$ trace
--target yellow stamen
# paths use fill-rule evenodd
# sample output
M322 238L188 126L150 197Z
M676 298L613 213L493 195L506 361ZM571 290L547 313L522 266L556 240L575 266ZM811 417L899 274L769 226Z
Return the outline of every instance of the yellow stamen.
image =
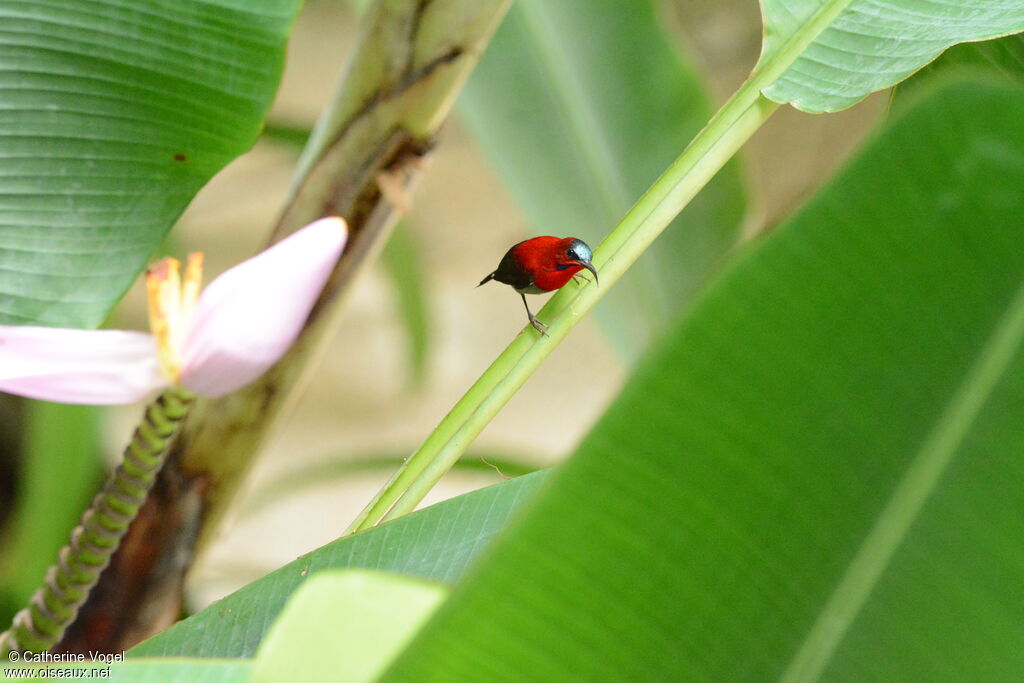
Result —
M181 309L184 320L189 320L195 307L201 287L204 262L204 255L200 252L188 254L182 285Z
M191 315L198 297L202 274L203 259L201 254L191 254L187 262L184 281L180 278L181 263L173 258L166 258L147 269L146 278L150 327L157 345L158 358L162 372L171 384L177 384L180 377L182 361L182 351Z

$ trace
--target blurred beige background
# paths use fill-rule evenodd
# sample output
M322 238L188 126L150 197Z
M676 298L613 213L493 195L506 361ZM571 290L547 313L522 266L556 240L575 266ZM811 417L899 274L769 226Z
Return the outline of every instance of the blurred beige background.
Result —
M408 357L395 291L383 268L375 263L350 292L339 333L300 402L259 461L216 543L200 560L190 579L193 607L200 606L339 536L389 475L390 468L337 480L325 479L298 492L268 500L260 494L286 474L346 458L410 454L526 322L520 299L508 287L475 287L513 243L530 235L529 227L456 118L449 125L417 194L407 226L419 247L432 326L426 381L419 390L410 389ZM616 394L628 373L595 324L588 320L579 325L479 438L472 451L516 456L529 463L551 464L568 455ZM781 109L744 151L753 199L749 236L772 224L824 179L858 143L884 108L884 95L835 116L811 116ZM263 141L217 176L197 197L174 233L182 247L207 253L208 280L262 245L286 195L297 153L278 143ZM269 120L310 128L334 87L351 43L355 18L350 1L310 0L299 18L290 45L286 72ZM681 0L663 5L666 22L680 37L683 48L707 75L714 99L720 103L739 85L757 58L761 34L756 0ZM426 504L501 480L500 473L451 473L433 493ZM117 453L138 415L138 407L111 415L108 452ZM143 298L136 287L118 312L119 325L145 329ZM560 235L556 225L544 231Z

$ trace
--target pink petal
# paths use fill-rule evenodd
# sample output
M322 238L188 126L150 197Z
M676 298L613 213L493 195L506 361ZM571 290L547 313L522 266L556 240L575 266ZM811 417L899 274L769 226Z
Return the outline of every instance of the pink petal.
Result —
M258 255L223 273L203 291L196 306L191 329L184 344L181 385L209 397L218 397L234 391L255 380L280 358L294 341L339 257L347 237L347 226L341 218L325 218L312 223Z
M165 383L160 375L152 336L139 332L108 330L88 330L19 326L0 326L0 391L37 399L64 403L110 405L135 403Z

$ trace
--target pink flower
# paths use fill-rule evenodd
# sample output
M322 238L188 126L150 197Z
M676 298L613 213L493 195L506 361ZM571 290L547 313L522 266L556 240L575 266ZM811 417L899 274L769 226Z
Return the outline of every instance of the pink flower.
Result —
M179 277L180 263L167 258L147 271L151 333L114 330L90 330L0 325L0 391L54 402L107 405L132 403L165 386L179 385L207 397L219 397L241 388L260 376L283 355L294 341L340 255L348 234L345 222L337 217L320 219L216 278L200 295L202 254L190 255L183 278Z

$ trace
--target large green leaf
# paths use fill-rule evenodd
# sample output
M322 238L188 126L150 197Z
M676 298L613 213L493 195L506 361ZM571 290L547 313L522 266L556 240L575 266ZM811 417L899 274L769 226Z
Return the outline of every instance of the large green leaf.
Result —
M304 681L342 680L351 683L374 682L449 592L443 586L395 574L348 569L350 570L320 572L295 592L260 646L252 676L253 683L278 683L289 680Z
M1024 391L1024 222L1024 92L957 85L900 117L791 221L746 251L645 363L588 438L455 591L385 680L783 680L1019 681L1024 673L1024 515L1024 420L1020 420Z
M335 541L273 572L132 649L132 656L156 656L249 657L254 654L268 627L281 610L287 599L308 577L323 569L357 567L388 570L450 583L461 577L469 563L504 526L511 513L545 477L544 473L535 473L449 500L375 529Z
M0 0L0 155L5 165L0 177L0 323L95 327L122 295L198 189L223 166L253 144L280 77L287 35L301 0Z
M667 38L648 0L517 0L508 13L460 99L460 112L537 233L578 236L595 246L708 119L712 110L698 77ZM740 176L735 165L727 167L683 213L676 224L607 297L598 312L620 350L636 357L735 240L747 207ZM502 254L494 254L495 266Z
M951 45L1024 31L1024 5L1018 0L962 0L954 2L938 2L934 0L761 0L766 32L760 66L785 53L796 50L796 59L775 82L762 92L770 99L812 112L835 111L852 105L872 92L894 85L925 65ZM813 41L803 50L801 43L808 36Z
M394 574L361 570L321 571L295 592L261 644L256 660L212 658L156 658L142 657L113 662L108 674L106 662L94 662L88 655L85 661L59 667L62 680L86 681L101 678L128 683L225 683L229 681L317 681L340 680L350 682L374 680L420 625L436 608L448 591L443 586ZM15 679L19 674L5 672L5 666L23 668L5 663L0 666L0 680Z
M1016 34L995 40L959 44L951 48L911 78L901 83L898 89L898 101L900 105L920 89L926 89L940 79L965 79L970 78L1001 81L1008 85L1024 86L1024 34Z

